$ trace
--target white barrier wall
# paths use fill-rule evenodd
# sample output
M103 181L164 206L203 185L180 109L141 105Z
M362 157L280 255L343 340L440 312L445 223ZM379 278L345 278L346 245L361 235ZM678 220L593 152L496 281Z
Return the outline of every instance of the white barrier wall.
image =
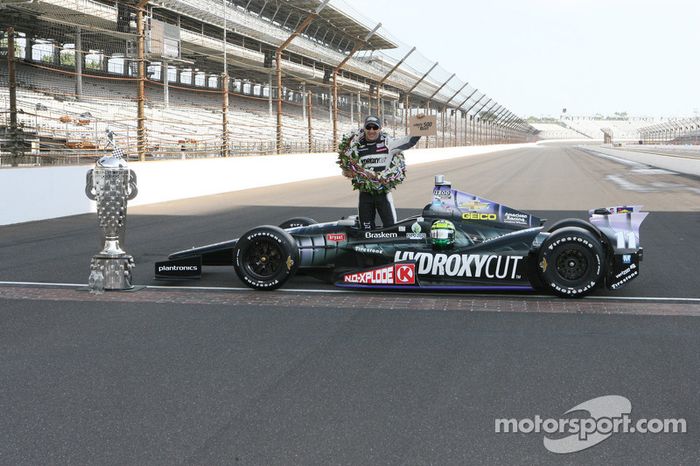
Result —
M165 161L131 162L129 167L137 173L139 194L129 205L135 206L215 194L304 180L340 175L336 153L319 154L300 154ZM0 199L3 199L0 221L2 225L95 212L95 203L85 196L85 180L89 165L61 167L8 168L0 170ZM501 145L429 149L413 149L405 152L407 165L411 165L466 156L534 146L534 144Z

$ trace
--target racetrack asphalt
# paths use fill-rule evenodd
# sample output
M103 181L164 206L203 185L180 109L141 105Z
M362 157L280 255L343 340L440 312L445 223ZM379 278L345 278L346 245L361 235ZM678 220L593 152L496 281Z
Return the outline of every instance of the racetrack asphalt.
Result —
M0 285L0 346L0 464L351 464L576 463L697 464L700 460L699 302L586 299L571 301L542 296L399 295L395 293L324 293L335 289L306 277L296 277L285 292L159 289L96 296L71 288ZM411 167L408 180L395 194L400 216L414 215L429 201L433 174L444 172L456 187L554 220L569 216L584 218L586 209L618 204L645 204L651 213L640 230L645 256L640 277L612 296L637 297L700 298L697 277L700 184L696 178L626 166L559 144ZM130 209L126 249L137 259L136 284L152 285L153 263L176 250L237 237L251 227L301 215L325 221L354 213L355 196L343 178L337 177ZM86 283L90 257L99 249L96 221L93 214L0 227L0 281ZM495 418L567 417L564 412L588 399L612 394L630 398L633 418L685 418L689 427L686 434L618 434L585 451L558 456L543 448L543 434L494 434ZM187 285L241 287L233 272L225 268L207 268L204 279Z

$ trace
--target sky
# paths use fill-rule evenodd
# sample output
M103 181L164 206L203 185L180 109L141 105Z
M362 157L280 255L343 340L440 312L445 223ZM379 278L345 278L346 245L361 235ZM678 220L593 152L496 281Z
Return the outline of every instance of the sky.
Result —
M478 0L343 0L364 17L377 21L394 37L416 48L424 55L496 100L520 116L559 116L564 107L570 115L612 115L616 112L625 112L633 116L676 117L700 115L700 0Z

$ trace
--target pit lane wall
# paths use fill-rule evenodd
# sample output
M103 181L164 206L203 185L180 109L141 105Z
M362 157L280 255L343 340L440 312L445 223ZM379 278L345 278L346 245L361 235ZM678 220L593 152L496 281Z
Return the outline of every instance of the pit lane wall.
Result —
M336 153L318 154L292 154L282 155L139 162L130 162L129 166L137 173L139 194L136 198L129 202L130 206L149 204L209 195L299 181L340 175ZM85 194L85 181L90 165L54 167L9 168L0 170L0 195L4 205L0 211L0 225L4 225L95 212L95 202L88 199ZM427 149L413 149L405 152L407 166L435 161L533 146L536 143Z

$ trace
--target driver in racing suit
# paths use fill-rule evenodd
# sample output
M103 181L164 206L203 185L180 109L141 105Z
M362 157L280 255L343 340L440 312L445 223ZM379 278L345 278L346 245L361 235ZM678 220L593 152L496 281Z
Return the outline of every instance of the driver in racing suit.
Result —
M392 157L389 150L406 150L414 146L421 136L409 136L393 139L381 132L381 120L375 116L368 116L365 121L363 134L358 148L359 162L363 168L379 173L390 166ZM375 217L378 212L384 228L396 223L397 217L391 193L385 193L370 191L360 191L358 209L361 229L370 230L375 228Z

